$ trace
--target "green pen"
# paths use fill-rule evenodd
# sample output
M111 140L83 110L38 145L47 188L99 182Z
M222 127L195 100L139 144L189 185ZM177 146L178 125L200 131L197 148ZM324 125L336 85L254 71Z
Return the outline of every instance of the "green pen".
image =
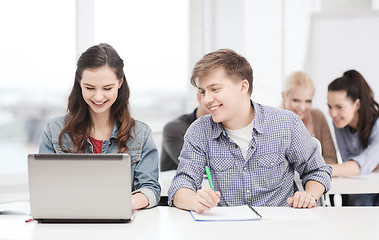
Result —
M210 170L208 166L205 166L205 169L206 173L209 183L210 186L213 191L214 191L214 189L211 176Z

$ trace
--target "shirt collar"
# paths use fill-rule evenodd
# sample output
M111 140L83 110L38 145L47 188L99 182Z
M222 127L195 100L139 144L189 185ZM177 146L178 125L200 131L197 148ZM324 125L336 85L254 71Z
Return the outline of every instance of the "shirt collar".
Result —
M255 102L251 100L251 104L253 105L254 111L255 117L254 115L254 120L253 129L254 129L259 133L263 133L264 131L264 110L261 105L256 102Z
M210 119L212 124L211 125L212 130L211 132L211 136L209 136L213 139L219 138L222 133L225 137L227 135L225 130L222 124L223 123L218 123L214 122L211 115L208 115Z
M118 132L118 127L116 123L114 123L111 135L110 134L110 139L115 138L117 138Z

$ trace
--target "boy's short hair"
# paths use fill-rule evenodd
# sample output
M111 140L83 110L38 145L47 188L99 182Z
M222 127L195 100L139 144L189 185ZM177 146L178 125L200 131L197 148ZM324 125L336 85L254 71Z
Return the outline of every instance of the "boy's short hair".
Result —
M207 75L213 71L213 70L221 68L225 71L226 75L237 81L241 81L246 79L249 83L249 89L248 91L251 96L253 85L252 87L253 79L253 71L249 63L246 58L240 55L234 51L230 49L221 49L207 54L196 63L194 68L192 72L191 80L191 84L197 88L197 80Z

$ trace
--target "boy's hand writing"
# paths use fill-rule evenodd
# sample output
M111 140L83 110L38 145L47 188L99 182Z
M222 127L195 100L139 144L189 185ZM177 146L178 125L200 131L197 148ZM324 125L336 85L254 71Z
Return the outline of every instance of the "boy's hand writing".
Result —
M210 188L208 187L204 187L206 188L199 189L196 193L195 198L195 202L193 208L193 210L197 212L197 213L201 213L205 211L209 210L217 205L220 201L220 192L218 191L214 191Z

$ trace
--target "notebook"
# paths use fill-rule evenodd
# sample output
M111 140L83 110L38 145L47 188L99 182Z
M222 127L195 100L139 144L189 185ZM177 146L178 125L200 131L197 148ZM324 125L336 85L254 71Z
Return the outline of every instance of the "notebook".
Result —
M191 215L195 221L245 221L260 220L262 217L252 206L248 205L241 205L243 206L221 207L215 207L208 211L202 212L204 213L198 213L193 211L189 211Z
M131 169L130 156L126 154L29 154L28 159L29 187L31 214L34 219L40 222L125 222L130 220L132 216L131 199Z

